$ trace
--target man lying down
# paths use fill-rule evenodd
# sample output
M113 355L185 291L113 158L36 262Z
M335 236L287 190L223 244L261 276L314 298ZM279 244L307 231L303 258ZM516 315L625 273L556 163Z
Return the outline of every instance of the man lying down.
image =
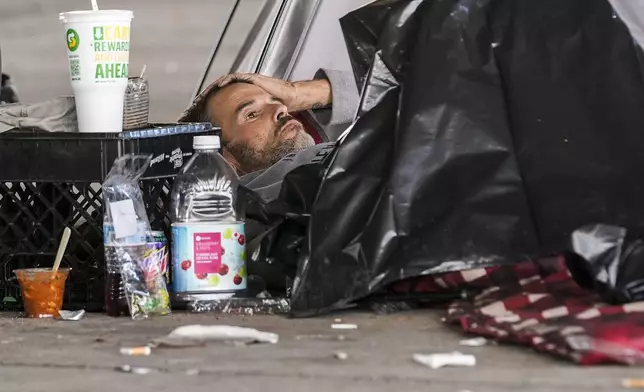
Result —
M332 70L320 70L312 81L289 82L256 74L231 74L218 79L202 92L180 118L180 122L209 122L222 128L222 155L238 173L242 184L268 200L278 197L283 177L298 166L321 160L332 151L335 141L352 122L359 103L359 95L352 73ZM309 110L316 124L306 124L293 116Z

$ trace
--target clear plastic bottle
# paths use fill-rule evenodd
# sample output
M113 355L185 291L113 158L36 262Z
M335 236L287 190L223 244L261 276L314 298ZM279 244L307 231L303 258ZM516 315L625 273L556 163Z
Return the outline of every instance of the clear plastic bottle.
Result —
M194 141L195 153L175 180L171 199L172 223L172 280L175 304L203 300L223 299L244 295L247 285L245 233L242 213L237 210L237 198L238 176L219 153L220 141L218 136L195 136Z
M129 315L129 309L122 274L122 269L125 258L138 261L143 260L146 250L146 234L150 229L142 199L140 199L140 192L139 180L145 171L149 161L148 156L131 156L125 155L116 160L102 186L103 200L105 207L105 212L103 217L104 251L106 265L105 288L105 303L106 313L110 316ZM118 217L120 224L115 224Z

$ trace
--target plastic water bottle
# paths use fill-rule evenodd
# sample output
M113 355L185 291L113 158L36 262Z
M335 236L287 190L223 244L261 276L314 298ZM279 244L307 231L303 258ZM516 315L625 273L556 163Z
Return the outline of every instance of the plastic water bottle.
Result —
M175 180L172 195L172 276L174 299L180 303L202 300L224 299L244 295L247 285L245 228L241 213L236 210L237 198L238 176L219 153L220 141L218 136L195 136L193 144L195 153Z

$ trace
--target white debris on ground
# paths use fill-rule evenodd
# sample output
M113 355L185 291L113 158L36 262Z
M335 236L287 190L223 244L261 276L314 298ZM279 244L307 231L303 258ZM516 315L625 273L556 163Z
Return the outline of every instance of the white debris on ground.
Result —
M86 311L83 309L76 311L59 310L59 314L62 320L69 321L78 321L84 318Z
M477 338L465 339L460 341L460 345L462 346L471 347L480 347L484 346L488 344L488 340L486 338L482 337L475 337Z
M476 365L476 360L475 356L458 352L453 352L449 353L423 354L414 354L413 357L414 361L432 369L438 369L447 366L468 367L472 367Z
M279 340L279 335L274 333L260 331L256 329L242 327L222 325L205 326L203 325L189 325L176 328L171 333L166 336L153 341L152 345L156 347L160 346L185 347L200 345L204 345L211 342L242 342L247 344L256 343L265 343L276 344Z
M344 360L348 359L348 354L345 352L339 351L334 353L334 357L339 360Z
M334 324L332 324L331 327L332 329L341 330L354 330L358 329L358 326L356 324L336 323Z
M121 372L135 374L140 375L144 375L149 374L155 371L154 369L142 367L133 367L129 365L122 365L124 366L117 367L117 369L116 370Z

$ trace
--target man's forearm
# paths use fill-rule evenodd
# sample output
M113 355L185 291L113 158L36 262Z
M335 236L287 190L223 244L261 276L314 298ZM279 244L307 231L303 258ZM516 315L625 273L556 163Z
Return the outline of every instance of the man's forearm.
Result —
M326 79L320 79L316 80L295 82L294 85L296 89L296 99L292 108L288 108L292 111L300 111L312 109L319 109L327 107L332 104L332 92L330 82Z
M359 105L360 97L353 73L349 71L342 71L330 69L319 69L314 76L314 80L324 80L329 82L332 95L331 99L332 103L331 107L319 110L312 110L311 112L318 124L324 128L324 131L329 140L335 140L344 132L354 119Z

